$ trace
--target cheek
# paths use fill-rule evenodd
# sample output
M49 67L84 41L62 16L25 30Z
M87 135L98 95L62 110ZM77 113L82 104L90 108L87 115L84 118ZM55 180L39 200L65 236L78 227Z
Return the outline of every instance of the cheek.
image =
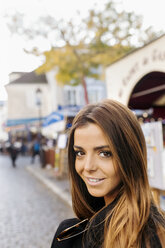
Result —
M80 164L76 159L75 161L75 169L78 174L80 174L82 169L81 168Z
M108 166L106 167L105 171L106 171L108 176L111 177L113 177L116 182L120 182L121 180L118 166L115 166L113 162L112 162L110 166L109 165L109 170L107 170Z
M118 185L121 181L120 175L118 174L116 174L116 181Z
M119 184L121 181L121 177L120 176L119 169L118 168L114 170L114 175L116 178L116 180Z

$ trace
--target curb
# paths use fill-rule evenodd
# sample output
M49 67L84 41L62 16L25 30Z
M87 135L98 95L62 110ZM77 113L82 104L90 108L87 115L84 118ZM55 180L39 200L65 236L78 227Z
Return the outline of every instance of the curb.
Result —
M72 205L71 196L68 194L63 190L49 180L44 177L44 176L39 173L38 173L29 166L26 167L26 168L28 172L30 172L32 174L43 183L51 190L57 195L64 201L70 206L68 207L72 207Z

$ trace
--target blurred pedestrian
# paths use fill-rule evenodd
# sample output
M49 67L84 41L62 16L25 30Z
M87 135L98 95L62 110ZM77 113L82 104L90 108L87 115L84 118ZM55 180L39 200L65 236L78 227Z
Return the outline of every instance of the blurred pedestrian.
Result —
M40 150L40 154L41 168L44 168L46 165L46 148L47 150L46 142L46 138L43 137L41 140Z
M146 146L143 133L135 115L125 106L113 100L105 100L101 103L88 105L81 110L75 118L71 127L68 148L68 154L69 170L72 188L72 203L76 218L65 220L58 226L51 248L93 248L158 248L165 247L165 217L162 211L157 208L154 202L147 175L147 165Z
M37 137L34 141L34 142L32 146L32 157L31 162L33 165L36 156L38 155L40 158L40 148L41 150L40 142L38 138Z
M28 151L26 142L23 140L22 139L21 147L21 152L20 150L21 154L22 155L24 156L27 155L27 151Z
M12 163L12 165L15 169L16 165L16 160L20 151L20 142L15 141L17 140L12 139L11 143L9 145L8 150Z

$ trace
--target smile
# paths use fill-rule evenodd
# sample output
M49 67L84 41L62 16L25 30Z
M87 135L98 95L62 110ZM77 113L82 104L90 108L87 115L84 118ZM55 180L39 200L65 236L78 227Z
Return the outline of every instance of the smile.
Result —
M105 178L100 178L102 179L96 178L86 177L88 184L95 185L101 183L104 179Z

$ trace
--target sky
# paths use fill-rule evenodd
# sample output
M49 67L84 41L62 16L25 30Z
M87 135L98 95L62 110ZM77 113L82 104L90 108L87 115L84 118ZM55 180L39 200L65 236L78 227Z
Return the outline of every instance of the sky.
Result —
M0 0L0 66L1 70L0 77L0 100L7 100L7 95L5 90L4 85L8 83L9 78L8 77L9 73L16 71L25 71L29 72L35 69L43 62L38 58L31 55L26 55L23 49L26 45L21 37L15 37L11 35L7 27L6 22L4 15L7 13L14 13L15 11L19 11L25 13L30 19L34 19L46 13L53 15L57 19L64 18L69 19L75 16L77 10L79 10L81 16L85 16L87 13L87 11L93 7L96 2L100 8L103 6L106 0L52 0L27 0L29 1L21 0ZM144 27L152 26L157 31L165 29L164 0L114 0L118 2L121 1L121 6L127 11L134 11L136 15L142 15L143 19Z

